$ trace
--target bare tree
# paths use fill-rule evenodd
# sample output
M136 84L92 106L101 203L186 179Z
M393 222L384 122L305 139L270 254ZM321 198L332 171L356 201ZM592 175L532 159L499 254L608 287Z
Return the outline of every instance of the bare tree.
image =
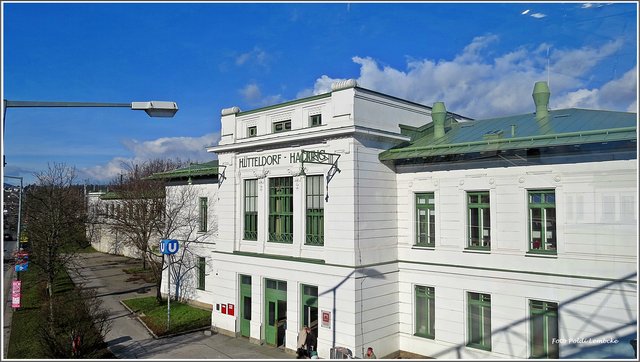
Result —
M190 282L193 275L193 271L198 268L198 257L197 253L199 244L204 242L217 231L217 223L213 217L214 213L202 210L199 204L199 197L204 195L198 193L198 186L188 185L180 185L176 186L167 186L164 220L159 231L163 239L176 239L181 244L178 253L167 256L165 268L169 269L171 280L175 285L174 299L179 300L189 296L184 294L193 287ZM211 208L212 204L207 204L207 208Z
M25 219L32 252L32 262L42 268L47 276L47 289L50 300L53 295L53 283L57 274L67 268L72 262L74 258L74 247L80 244L85 237L84 227L86 219L83 190L73 184L76 176L75 168L68 166L63 163L48 164L48 170L34 174L37 180L36 185L28 188L25 199Z
M125 165L126 173L112 183L111 188L117 198L114 212L108 214L106 219L112 230L123 238L123 242L138 251L144 268L150 267L157 289L156 298L161 302L161 294L160 290L162 278L163 257L154 250L156 244L150 242L160 240L159 230L163 228L163 218L165 207L165 190L163 181L150 178L152 174L173 170L183 163L179 160L165 160L158 159L141 163L133 163Z
M52 319L51 314L43 310L42 320L46 320L37 331L41 342L51 358L101 358L106 346L103 338L111 328L110 313L102 305L102 300L97 297L95 289L88 289L77 285L74 293L67 293L63 296L56 295L53 299L53 307L55 319Z

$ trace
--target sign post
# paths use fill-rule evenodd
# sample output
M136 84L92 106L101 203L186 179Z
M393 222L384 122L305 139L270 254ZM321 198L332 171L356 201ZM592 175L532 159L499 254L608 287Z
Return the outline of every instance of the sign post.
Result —
M167 331L169 331L170 325L170 290L171 292L170 275L171 274L170 265L171 261L170 256L178 252L179 246L178 240L172 239L163 239L160 243L160 250L162 254L167 256L168 263L167 268L167 287L168 285L167 294Z

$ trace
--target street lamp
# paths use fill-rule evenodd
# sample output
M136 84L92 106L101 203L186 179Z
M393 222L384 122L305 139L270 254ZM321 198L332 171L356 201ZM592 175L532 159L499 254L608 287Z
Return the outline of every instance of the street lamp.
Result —
M129 108L132 110L143 110L151 117L173 117L178 110L178 103L167 101L150 101L142 102L120 103L106 103L84 102L60 102L38 101L14 101L3 99L3 116L2 120L3 126L3 138L4 134L6 113L6 109L10 107L15 108L53 107L116 107ZM5 161L2 165L6 165Z
M129 108L133 110L144 110L150 117L173 117L178 110L177 103L166 101L152 101L142 102L120 103L106 103L84 102L54 102L32 101L12 101L4 99L4 113L6 116L6 108L12 107L17 108L50 107L120 107Z

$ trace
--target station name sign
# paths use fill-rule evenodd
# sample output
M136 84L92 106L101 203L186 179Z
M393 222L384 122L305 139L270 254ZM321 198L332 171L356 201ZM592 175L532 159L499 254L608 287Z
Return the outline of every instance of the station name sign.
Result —
M301 162L317 162L326 159L328 155L326 155L324 150L318 150L316 151L294 152L286 153L282 153L260 156L250 157L246 156L239 159L239 168L246 168L268 166L275 166L280 165L281 162L288 162L289 164L293 164Z

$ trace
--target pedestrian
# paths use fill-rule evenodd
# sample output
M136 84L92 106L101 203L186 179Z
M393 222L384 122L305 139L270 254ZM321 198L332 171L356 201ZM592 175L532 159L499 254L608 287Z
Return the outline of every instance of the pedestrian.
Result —
M313 332L309 327L305 327L306 329L306 340L305 342L308 356L311 357L313 351L317 350L316 349L317 338Z
M297 359L301 359L308 358L306 342L308 334L308 329L306 325L305 324L301 330L298 336L297 345Z
M377 358L374 352L372 347L368 347L367 352L365 358L368 359L375 359Z

